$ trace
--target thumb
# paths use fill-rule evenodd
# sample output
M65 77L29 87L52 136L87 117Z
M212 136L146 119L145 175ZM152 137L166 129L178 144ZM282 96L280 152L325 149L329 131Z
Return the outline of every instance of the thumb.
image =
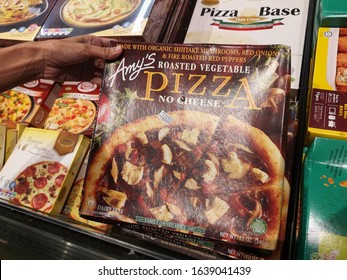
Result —
M97 46L89 45L88 52L90 57L98 58L106 60L110 60L116 58L122 54L123 49L121 45L117 45L112 47L101 47Z

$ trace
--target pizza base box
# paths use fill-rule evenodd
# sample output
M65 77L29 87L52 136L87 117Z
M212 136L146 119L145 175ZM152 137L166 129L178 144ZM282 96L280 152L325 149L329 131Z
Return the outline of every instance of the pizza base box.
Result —
M131 40L142 41L156 42L163 31L169 17L170 11L175 1L171 0L113 0L109 1L91 0L80 1L72 0L57 0L57 3L44 24L36 38L38 40L53 38L64 38L87 34L90 34L103 37L124 38Z
M0 45L7 45L8 42L15 43L22 41L34 41L48 15L55 4L56 0L31 0L27 1L2 1L0 9Z
M304 49L307 19L309 12L309 0L290 0L286 1L270 0L262 0L258 1L248 0L239 0L239 1L227 0L211 1L197 0L195 8L183 43L236 44L252 45L257 44L261 45L268 44L283 44L291 47L291 74L288 78L292 80L291 84L291 88L296 90L299 89L303 56Z
M11 203L28 207L42 212L51 213L60 213L73 182L82 163L86 154L90 141L87 137L80 135L74 135L64 132L51 131L37 128L26 128L0 173L0 198L7 200Z
M305 159L302 192L302 204L301 223L297 251L298 259L344 260L347 260L347 190L346 186L347 174L347 146L346 141L326 138L316 137L309 148Z
M0 121L4 120L8 120L19 123L25 122L34 127L42 128L50 110L54 102L57 97L57 93L60 89L60 85L51 80L39 79L18 86L4 92L0 93Z
M84 160L77 175L63 208L62 213L65 216L73 220L105 232L111 230L112 225L101 223L86 219L82 218L79 214L79 210L82 200L82 192L83 184L86 172L87 165L88 159L88 154Z
M100 91L100 86L94 83L90 82L72 81L74 82L63 82L55 100L44 123L43 128L51 130L56 130L60 131L63 130L75 134L79 134L81 133L87 136L91 136L95 125L95 120L97 107L97 103L99 99Z
M136 223L167 228L174 231L181 231L227 242L243 243L258 248L272 250L276 247L279 233L284 175L284 144L287 138L285 116L289 92L289 81L284 84L282 78L290 72L290 48L282 45L267 46L175 44L123 43L123 55L116 61L107 63L98 110L97 122L84 185L84 194L80 214L84 217L100 219L108 223L119 222Z
M347 62L347 48L344 42L347 41L347 29L343 28L319 28L315 57L312 87L308 101L308 119L307 142L310 143L316 137L324 137L342 139L347 139L346 121L347 117L347 79L345 75L347 75Z

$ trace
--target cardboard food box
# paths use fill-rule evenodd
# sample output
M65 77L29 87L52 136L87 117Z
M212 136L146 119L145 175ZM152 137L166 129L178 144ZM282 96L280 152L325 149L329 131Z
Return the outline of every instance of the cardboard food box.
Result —
M262 45L267 44L283 44L291 47L291 69L290 76L292 89L299 89L304 48L308 14L309 14L309 0L280 1L276 0L262 0L258 1L248 0L225 0L213 1L197 0L195 8L183 43L237 44L253 45L256 44Z
M286 139L285 113L288 99L289 83L281 83L282 78L290 72L290 48L282 45L260 46L226 45L197 45L125 43L122 57L118 61L107 63L102 92L85 183L81 215L90 218L99 218L111 223L119 221L165 227L175 231L187 231L192 234L229 242L241 243L270 250L276 247L279 232L284 176L283 144Z
M318 10L317 16L319 17L319 25L322 27L347 27L347 9L346 2L343 0L317 0Z
M0 45L7 45L9 41L17 42L20 41L33 41L38 33L43 24L54 5L57 0L39 0L17 1L2 0L0 6Z
M83 133L83 134L88 136L92 135L95 124L97 105L100 93L100 86L91 82L64 82L59 91L53 105L43 126L45 129L61 131L62 130L75 134Z
M62 211L62 214L70 218L71 219L87 225L105 232L110 230L113 225L101 223L86 219L81 217L79 213L79 209L82 201L82 191L87 165L88 159L87 155L78 173L66 201Z
M298 259L347 260L347 189L346 185L347 181L347 141L325 138L316 137L309 148L305 159L303 180L301 224L297 249Z
M91 34L104 37L119 37L133 40L148 41L156 42L163 30L169 18L170 10L175 1L171 0L113 0L109 1L91 0L75 1L77 0L58 0L54 8L45 22L36 39L60 38L69 37L86 34Z
M40 211L48 213L60 213L67 196L88 149L90 141L87 137L80 135L74 135L64 132L51 131L37 128L26 128L0 173L0 197L12 203L28 207Z
M31 126L39 128L43 127L44 123L57 96L57 93L60 88L59 84L53 81L44 79L40 79L29 82L4 92L0 93L0 121L7 120L19 123L24 122L28 123Z
M312 87L308 101L309 112L307 140L309 144L315 137L325 137L341 139L347 139L347 130L346 126L347 112L347 49L345 45L347 42L347 28L320 28L318 33Z

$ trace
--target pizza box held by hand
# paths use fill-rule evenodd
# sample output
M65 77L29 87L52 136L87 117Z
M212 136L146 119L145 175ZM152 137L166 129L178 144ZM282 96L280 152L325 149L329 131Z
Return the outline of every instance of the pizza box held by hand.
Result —
M66 131L75 134L79 134L81 133L87 136L91 136L95 125L95 120L97 107L97 103L99 99L100 91L100 86L91 82L79 82L75 81L73 82L64 82L61 86L53 105L44 123L44 128L47 129L61 131Z
M82 135L74 135L64 132L53 131L35 128L26 128L0 173L0 198L7 200L12 203L24 206L48 213L60 213L70 189L82 163L90 144L90 140L86 137Z
M279 234L284 176L284 143L286 135L285 115L291 81L286 78L290 72L290 48L282 45L247 46L235 45L196 45L133 43L123 43L123 54L117 61L106 63L104 81L98 109L97 121L84 184L84 195L80 213L84 217L101 220L110 223L126 222L160 227L222 241L270 250L276 247Z

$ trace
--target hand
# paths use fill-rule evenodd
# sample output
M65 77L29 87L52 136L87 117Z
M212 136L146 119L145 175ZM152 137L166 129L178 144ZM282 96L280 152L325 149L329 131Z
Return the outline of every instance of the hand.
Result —
M59 81L90 81L99 84L101 83L102 79L105 60L111 60L116 58L122 53L122 49L120 45L113 47L109 47L109 39L88 35L64 39L43 41L44 57L43 78Z

